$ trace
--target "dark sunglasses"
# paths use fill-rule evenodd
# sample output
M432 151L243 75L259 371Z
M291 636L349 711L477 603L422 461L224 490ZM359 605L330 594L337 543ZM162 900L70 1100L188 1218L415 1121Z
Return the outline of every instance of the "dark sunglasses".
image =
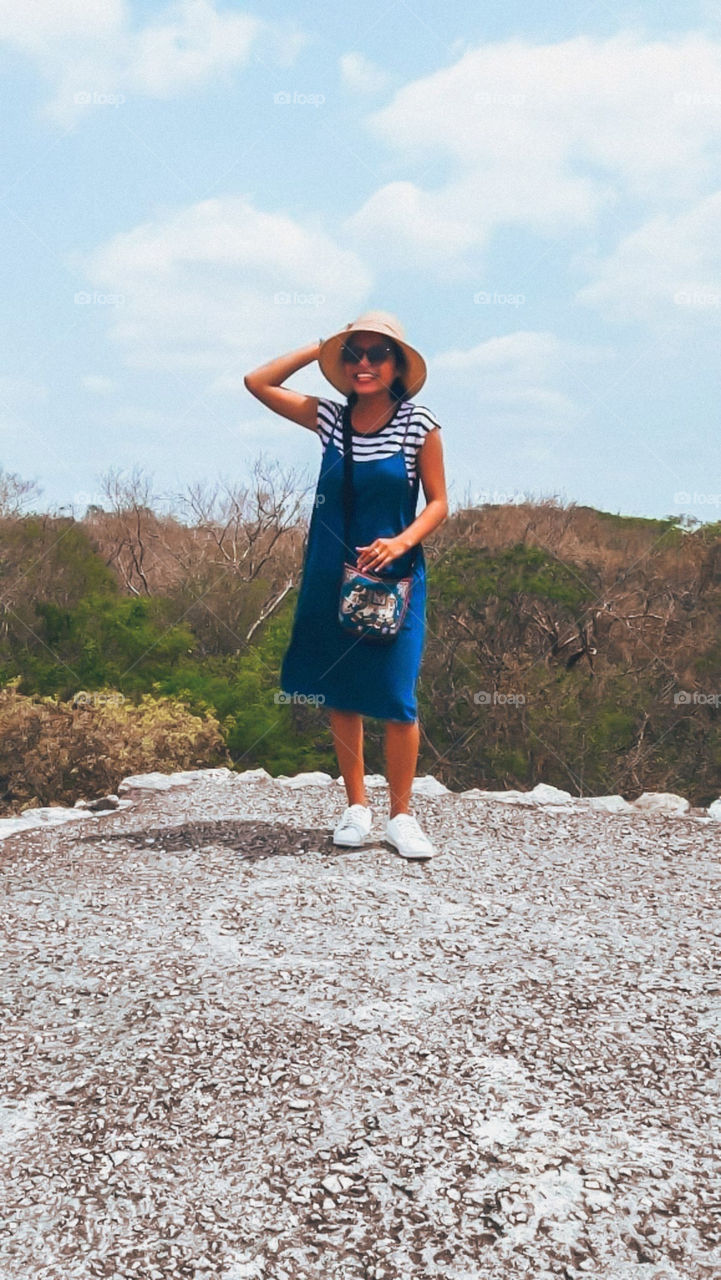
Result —
M365 354L370 364L379 364L393 354L392 348L386 343L380 342L365 348L356 346L350 343L344 344L341 349L341 358L346 363L359 363Z

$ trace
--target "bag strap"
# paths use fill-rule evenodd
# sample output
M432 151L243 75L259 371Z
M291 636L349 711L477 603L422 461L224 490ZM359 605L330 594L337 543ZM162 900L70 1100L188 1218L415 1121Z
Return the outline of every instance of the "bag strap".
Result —
M342 425L343 437L343 497L344 519L344 541L346 554L349 558L351 563L355 563L355 556L350 545L350 528L353 511L353 482L352 427L350 406L346 403L343 409ZM420 542L413 547L409 570L412 571L418 554L420 550ZM405 469L405 447L408 431L408 421L406 421L401 451Z
M347 403L343 409L342 427L343 431L343 493L345 554L351 563L355 560L350 547L350 528L353 507L352 456L352 428L350 418L350 409Z

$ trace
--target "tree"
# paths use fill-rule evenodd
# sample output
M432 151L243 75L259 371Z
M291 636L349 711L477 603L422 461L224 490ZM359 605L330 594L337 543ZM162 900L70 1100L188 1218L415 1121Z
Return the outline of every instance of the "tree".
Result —
M30 502L38 498L42 491L39 485L34 481L23 480L18 474L6 472L0 467L0 518L18 518Z

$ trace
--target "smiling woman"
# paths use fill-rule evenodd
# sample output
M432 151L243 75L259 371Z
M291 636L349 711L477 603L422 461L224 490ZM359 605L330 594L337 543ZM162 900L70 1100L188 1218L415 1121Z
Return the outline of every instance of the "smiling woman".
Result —
M415 689L425 640L426 574L421 539L442 523L448 512L439 424L429 411L411 402L427 377L424 359L406 340L398 320L384 312L368 312L329 339L277 359L246 376L245 386L272 410L318 433L323 451L292 634L281 672L281 685L288 698L309 696L329 709L336 754L347 791L348 807L333 832L336 845L359 846L370 834L372 820L364 786L363 715L384 720L390 811L385 838L406 858L430 858L435 850L408 809L420 742ZM280 384L315 358L331 384L345 396L345 404L291 391ZM338 614L345 569L353 584L344 593L344 619L350 591L354 613L362 616L362 633L345 631ZM419 484L427 503L416 517ZM404 609L394 609L399 591ZM377 643L380 624L384 643Z

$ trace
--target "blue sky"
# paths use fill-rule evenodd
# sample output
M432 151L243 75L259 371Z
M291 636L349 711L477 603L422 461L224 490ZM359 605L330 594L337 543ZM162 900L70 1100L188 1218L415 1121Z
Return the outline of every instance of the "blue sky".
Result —
M315 436L267 412L243 389L243 374L266 359L338 330L367 308L394 311L428 361L429 378L418 398L442 423L451 502L511 501L550 496L627 514L721 519L721 476L717 438L721 301L721 14L714 3L440 5L422 0L344 6L281 2L261 7L197 0L168 4L122 0L0 0L3 131L0 191L4 274L0 376L0 467L39 484L42 509L83 512L88 502L103 502L102 476L139 468L150 478L158 507L200 480L240 482L261 452L314 478L321 448ZM300 390L337 397L313 365L291 379Z

